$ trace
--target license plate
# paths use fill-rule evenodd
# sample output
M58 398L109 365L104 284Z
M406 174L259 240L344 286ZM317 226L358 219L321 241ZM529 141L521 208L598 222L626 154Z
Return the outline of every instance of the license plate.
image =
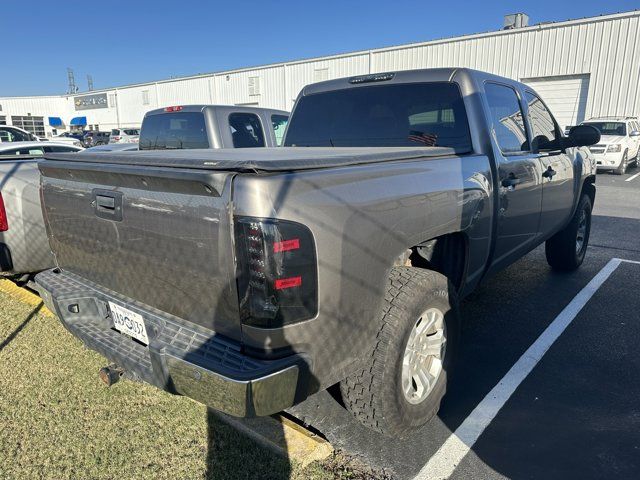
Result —
M138 340L146 345L149 343L148 337L143 317L137 313L114 303L108 301L115 329Z

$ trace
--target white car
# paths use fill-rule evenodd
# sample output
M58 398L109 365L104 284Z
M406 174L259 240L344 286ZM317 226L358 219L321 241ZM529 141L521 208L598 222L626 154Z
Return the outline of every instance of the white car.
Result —
M596 160L598 170L611 170L618 175L624 174L630 164L638 166L640 150L640 123L636 117L602 117L586 120L583 124L594 126L601 132L601 139L599 143L588 148Z
M85 149L72 145L50 141L45 142L35 141L18 141L14 142L0 143L0 157L4 157L3 160L7 160L6 156L41 156L46 153L61 152L77 152Z
M28 141L26 142L41 141L38 137L31 133L27 131L17 127L8 125L0 125L0 143L11 142L21 142Z
M69 144L78 147L82 147L82 142L78 138L73 136L70 132L64 132L59 135L55 136L54 135L51 139L53 142Z
M112 129L109 140L109 144L118 143L138 143L140 134L140 128L125 128L123 129Z

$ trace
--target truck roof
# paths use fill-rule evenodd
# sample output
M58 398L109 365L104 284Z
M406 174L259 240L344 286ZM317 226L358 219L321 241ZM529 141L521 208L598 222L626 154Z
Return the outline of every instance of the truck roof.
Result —
M276 172L315 169L399 160L408 160L423 157L457 156L455 149L442 147L353 147L345 148L323 147L273 147L272 148L228 149L153 150L95 153L87 151L78 154L52 153L44 155L46 160L111 164L214 170L261 172Z
M437 68L383 72L379 73L340 78L316 83L305 86L300 93L301 96L333 90L348 88L357 88L362 86L373 85L377 83L386 83L439 82L448 82L456 80L462 83L468 82L471 78L475 78L483 80L488 79L492 79L499 80L506 83L518 83L517 81L485 72L468 68L454 67L447 68Z
M264 112L278 114L289 115L290 113L286 111L275 109L253 106L217 105L219 104L195 104L191 105L179 105L181 112L200 112L206 109L217 110L227 110L235 112L245 112L249 113ZM144 116L169 113L166 109L169 108L175 108L175 106L168 106L148 111Z

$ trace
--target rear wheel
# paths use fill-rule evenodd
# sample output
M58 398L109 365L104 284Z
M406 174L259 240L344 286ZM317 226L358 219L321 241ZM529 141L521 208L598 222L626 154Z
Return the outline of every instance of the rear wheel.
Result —
M557 233L546 242L545 247L546 258L549 264L553 269L561 271L571 271L576 269L583 263L587 248L590 234L592 205L590 199L587 195L583 195L576 210L572 219L565 229Z
M437 412L446 390L447 378L452 365L460 330L460 322L456 296L447 278L436 272L412 267L396 267L391 270L381 316L381 326L367 366L341 382L340 388L346 407L363 424L386 435L403 436L428 422Z
M617 175L621 175L625 174L628 166L628 160L627 156L629 152L625 151L622 158L620 165L614 172Z

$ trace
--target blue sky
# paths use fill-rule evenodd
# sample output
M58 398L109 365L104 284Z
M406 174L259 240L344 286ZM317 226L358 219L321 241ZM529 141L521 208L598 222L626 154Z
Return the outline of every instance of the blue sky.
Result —
M304 58L501 29L504 14L522 11L529 14L531 23L558 21L630 10L640 7L637 0L567 2L555 0L484 1L342 0L325 0L316 2L255 0L233 1L158 0L148 1L67 3L35 0L30 2L4 1L0 14L0 29L6 55L0 56L0 96L64 93L67 87L66 68L73 67L81 92L87 88L86 74L92 74L96 89L113 86Z

